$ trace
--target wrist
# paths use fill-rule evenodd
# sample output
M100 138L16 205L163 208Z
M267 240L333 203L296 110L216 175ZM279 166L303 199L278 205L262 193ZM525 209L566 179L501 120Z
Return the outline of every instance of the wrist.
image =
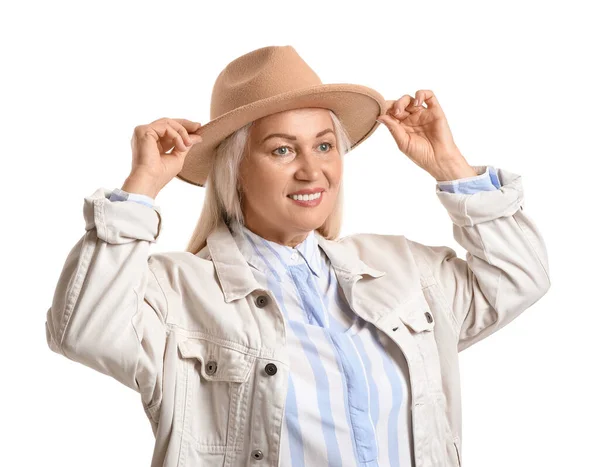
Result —
M436 169L429 172L436 180L437 182L454 180L464 178L476 176L479 174L463 159L462 161L455 161L446 163Z
M148 196L155 199L158 194L159 190L155 186L152 177L149 177L142 174L130 174L125 181L121 189L129 193L133 193Z

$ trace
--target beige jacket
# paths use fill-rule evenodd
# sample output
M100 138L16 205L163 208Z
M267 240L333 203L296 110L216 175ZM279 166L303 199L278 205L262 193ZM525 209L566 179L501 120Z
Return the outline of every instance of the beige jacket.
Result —
M132 201L109 202L110 189L100 188L84 200L85 233L69 253L46 318L47 343L53 351L110 376L141 394L141 401L156 438L152 466L277 466L289 367L284 318L272 293L259 287L224 222L210 234L206 246L197 255L181 251L149 254L150 245L158 239L161 224L160 207L151 208ZM497 168L502 189L468 194L443 192L436 185L436 194L451 218L455 240L467 250L466 262L447 246L426 246L401 235L355 234L333 242L317 235L319 243L330 259L347 300L354 311L389 336L405 354L410 373L415 467L461 466L461 407L458 353L504 327L543 296L550 286L547 252L541 234L523 208L522 176ZM487 166L473 166L481 174Z

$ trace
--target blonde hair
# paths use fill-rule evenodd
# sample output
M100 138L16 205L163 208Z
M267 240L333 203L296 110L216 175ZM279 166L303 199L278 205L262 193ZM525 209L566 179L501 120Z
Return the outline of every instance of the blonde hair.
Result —
M244 225L244 220L241 205L241 195L238 176L240 165L246 151L249 140L249 132L253 122L251 122L230 135L222 141L215 151L215 157L205 184L205 197L201 213L185 251L197 254L206 244L206 239L222 218L228 226L231 221L236 221ZM336 203L332 212L321 226L316 229L322 236L328 239L334 239L338 238L341 228L343 205L343 176ZM329 110L333 123L340 157L348 152L351 146L351 140L345 129L333 111Z

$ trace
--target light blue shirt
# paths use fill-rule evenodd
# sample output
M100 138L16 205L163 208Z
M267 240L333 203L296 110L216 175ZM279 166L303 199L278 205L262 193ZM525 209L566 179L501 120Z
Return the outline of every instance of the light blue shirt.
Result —
M325 253L318 247L317 232L312 230L303 242L293 248L267 240L235 222L230 229L240 251L246 259L257 281L274 294L285 317L290 368L279 467L296 467L311 466L409 467L413 465L409 375L405 359L400 349L375 327L361 319L349 308ZM454 193L472 193L498 189L500 185L494 168L489 166L482 175L438 183L440 189ZM144 195L130 194L115 188L111 201L127 199L150 206L155 200Z

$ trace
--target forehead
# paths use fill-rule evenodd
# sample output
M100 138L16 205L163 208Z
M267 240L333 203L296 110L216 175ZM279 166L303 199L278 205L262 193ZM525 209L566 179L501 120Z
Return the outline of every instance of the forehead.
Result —
M284 131L289 134L301 136L307 135L313 137L318 132L326 128L333 128L333 123L328 109L320 108L301 108L275 113L256 120L252 126L252 131L255 136L266 136L268 133L276 131Z

